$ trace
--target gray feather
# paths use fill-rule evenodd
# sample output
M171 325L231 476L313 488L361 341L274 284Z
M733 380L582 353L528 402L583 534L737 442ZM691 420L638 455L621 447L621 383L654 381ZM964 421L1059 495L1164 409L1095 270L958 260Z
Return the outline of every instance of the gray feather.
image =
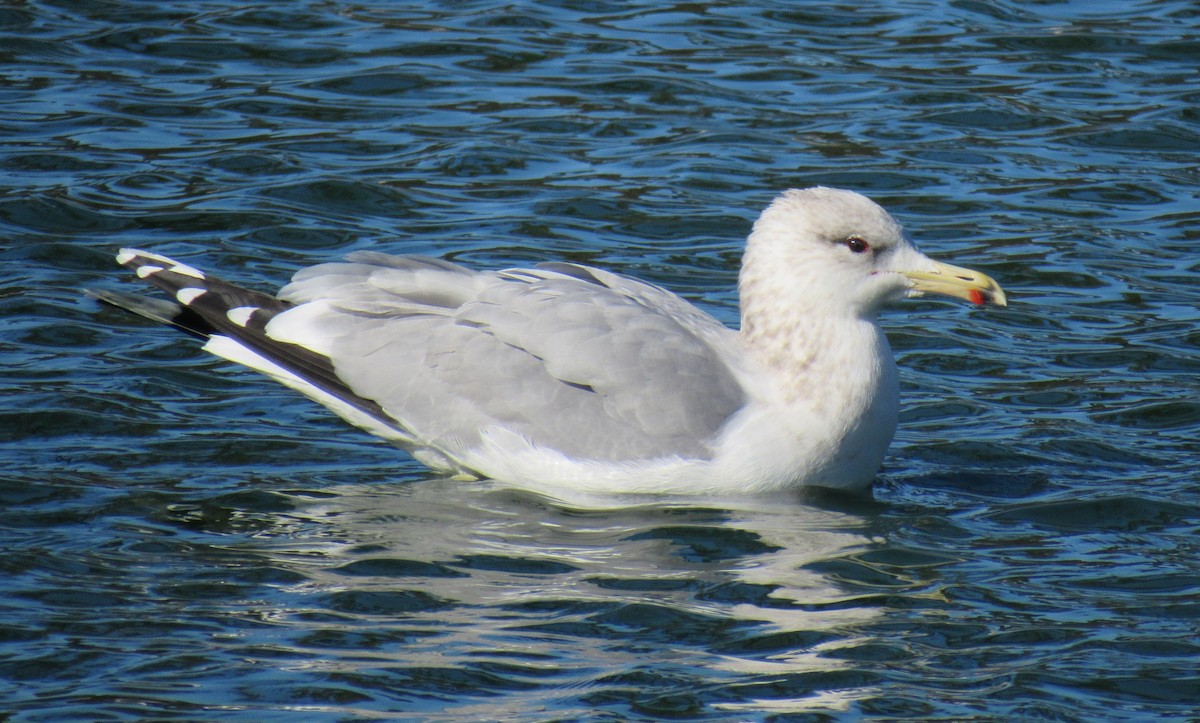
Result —
M664 289L611 273L569 264L554 264L532 269L477 273L442 260L360 253L344 264L326 264L301 271L280 293L280 298L298 304L319 299L328 300L338 311L325 328L335 372L356 395L373 400L416 436L437 448L477 444L483 428L499 424L538 444L577 458L618 461L663 457L708 458L708 445L728 418L743 406L746 396L730 370L722 350L734 333Z

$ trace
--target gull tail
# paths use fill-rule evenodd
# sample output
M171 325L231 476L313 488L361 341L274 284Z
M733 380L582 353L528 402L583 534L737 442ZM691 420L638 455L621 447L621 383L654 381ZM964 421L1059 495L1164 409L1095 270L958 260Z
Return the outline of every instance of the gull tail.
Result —
M375 401L359 396L338 376L329 357L297 344L280 341L270 336L267 326L274 317L295 306L270 295L243 288L167 257L136 249L121 249L117 262L135 272L137 276L169 295L174 301L149 298L122 292L87 290L88 295L101 302L205 340L204 350L267 375L324 405L353 424L396 443L411 444L414 440Z

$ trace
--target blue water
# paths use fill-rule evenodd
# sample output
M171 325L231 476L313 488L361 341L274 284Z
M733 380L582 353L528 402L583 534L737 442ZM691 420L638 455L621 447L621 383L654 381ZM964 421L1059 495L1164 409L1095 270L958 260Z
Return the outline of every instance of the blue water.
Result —
M0 3L0 394L0 706L5 720L799 720L1196 721L1200 707L1200 254L1200 12L1192 2L915 0L855 3L723 2L669 5L572 1L513 3L156 2L60 0ZM739 250L751 220L780 189L821 183L864 191L898 215L928 254L990 273L1011 293L1002 311L930 300L898 303L885 320L902 368L905 404L900 432L870 498L646 500L587 510L489 485L446 481L289 391L203 354L190 340L83 299L81 287L136 289L111 256L122 245L157 249L254 288L274 289L298 268L362 249L440 255L482 267L570 258L666 284L732 324Z

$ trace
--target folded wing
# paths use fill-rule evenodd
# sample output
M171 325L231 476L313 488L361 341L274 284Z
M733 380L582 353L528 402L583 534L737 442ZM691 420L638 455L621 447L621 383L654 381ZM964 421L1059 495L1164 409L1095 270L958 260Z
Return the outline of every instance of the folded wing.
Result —
M175 298L176 304L146 304L124 294L99 294L101 299L208 339L208 350L260 370L308 394L354 423L417 450L431 450L452 463L477 457L485 436L498 430L572 459L618 462L665 458L708 459L723 424L747 402L735 370L739 356L734 332L670 292L634 279L574 264L548 264L534 268L480 273L440 259L359 252L340 262L303 269L276 297L250 291L156 254L124 249L120 261Z
M276 317L266 329L272 338L304 346L329 357L339 378L358 395L371 400L427 444L445 451L476 446L483 431L499 427L572 458L620 461L663 457L708 458L710 443L725 421L744 404L744 395L729 364L734 333L668 291L632 279L568 263L481 274L441 260L359 252L346 263L322 265L300 272L279 296L296 307Z

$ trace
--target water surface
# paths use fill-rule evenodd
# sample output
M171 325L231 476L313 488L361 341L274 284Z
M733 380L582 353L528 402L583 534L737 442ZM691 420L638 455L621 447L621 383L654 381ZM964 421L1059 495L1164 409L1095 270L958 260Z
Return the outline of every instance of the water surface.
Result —
M1197 460L1200 412L1199 12L1188 2L724 2L637 7L607 2L456 3L452 12L396 3L134 2L11 2L0 7L0 346L5 358L0 415L0 703L10 719L447 720L1196 720L1200 606ZM779 189L817 184L854 188L885 204L932 256L989 272L1011 292L1008 310L980 310L934 300L899 303L885 321L901 364L905 403L900 432L870 498L621 501L607 509L583 509L493 486L446 481L290 392L199 352L191 342L83 299L80 287L132 288L111 258L120 245L151 248L259 289L272 290L298 268L360 249L432 254L486 267L568 258L660 282L735 324L737 260L750 222Z

